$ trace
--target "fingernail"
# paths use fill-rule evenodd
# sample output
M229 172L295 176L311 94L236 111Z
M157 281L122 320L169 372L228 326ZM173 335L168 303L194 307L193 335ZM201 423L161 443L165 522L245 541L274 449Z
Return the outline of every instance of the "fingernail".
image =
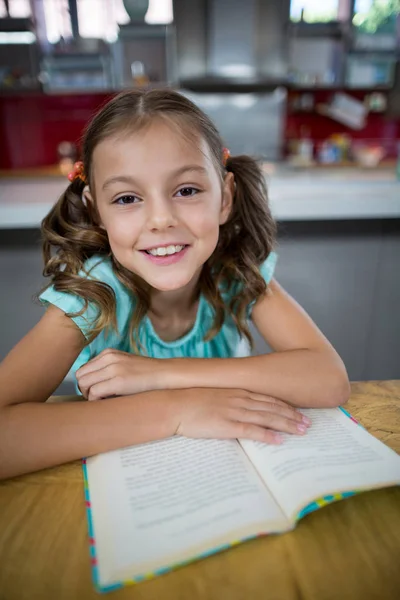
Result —
M304 423L309 426L310 424L311 426L312 421L307 417L303 415L302 418L303 423Z
M283 441L283 437L278 434L277 434L273 436L273 442L277 444L281 444Z
M304 425L297 425L297 430L301 433L305 433L307 431L307 427Z

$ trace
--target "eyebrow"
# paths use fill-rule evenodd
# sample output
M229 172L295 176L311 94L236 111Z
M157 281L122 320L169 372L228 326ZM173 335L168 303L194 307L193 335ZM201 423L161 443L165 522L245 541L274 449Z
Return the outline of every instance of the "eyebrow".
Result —
M199 165L186 165L169 174L171 179L175 177L179 176L187 172L195 172L203 175L207 173L207 169ZM115 183L121 183L136 184L136 180L132 176L128 175L117 175L106 180L103 185L101 190L104 190L110 186Z

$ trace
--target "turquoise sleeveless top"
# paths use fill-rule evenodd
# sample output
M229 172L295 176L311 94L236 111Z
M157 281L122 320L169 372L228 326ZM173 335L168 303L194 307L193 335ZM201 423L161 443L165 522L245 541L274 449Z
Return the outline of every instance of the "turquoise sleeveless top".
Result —
M248 346L243 345L243 341L232 319L227 317L219 333L209 341L204 341L204 337L212 325L214 316L213 310L202 294L199 301L196 319L193 327L187 334L175 341L164 341L157 335L148 316L144 318L139 327L139 339L147 355L152 358L171 358L182 357L205 358L224 358L248 355ZM84 364L105 349L110 347L127 352L132 351L129 330L132 315L135 305L135 300L132 295L116 276L112 268L110 259L96 254L86 261L83 276L102 281L110 286L115 293L118 331L100 332L95 339L82 350L71 369L74 374ZM66 313L77 313L83 308L84 302L81 297L68 293L56 291L52 285L38 297L44 305L53 304ZM81 316L71 317L87 338L92 323L97 314L97 307L90 303L87 309ZM278 255L272 252L260 267L260 272L267 283L272 279ZM235 290L228 294L221 291L222 298L228 303ZM248 317L250 317L253 303L248 308Z

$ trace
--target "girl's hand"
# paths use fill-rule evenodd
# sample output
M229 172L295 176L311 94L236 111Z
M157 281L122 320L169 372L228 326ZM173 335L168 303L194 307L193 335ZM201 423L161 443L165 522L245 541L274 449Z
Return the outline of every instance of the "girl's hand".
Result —
M96 357L88 362L76 372L79 389L87 400L98 400L116 396L123 396L164 388L162 377L164 362L160 359L143 357L109 348L103 351Z
M191 388L193 389L175 390L179 422L175 434L196 438L242 438L266 443L279 444L282 439L277 432L282 432L300 435L304 435L312 422L287 403L272 397L239 389L211 388Z

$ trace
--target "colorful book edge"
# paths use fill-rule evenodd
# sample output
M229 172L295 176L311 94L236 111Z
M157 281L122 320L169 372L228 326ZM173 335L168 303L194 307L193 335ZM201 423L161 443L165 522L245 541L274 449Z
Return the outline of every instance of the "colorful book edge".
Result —
M85 505L87 518L89 541L90 561L92 572L92 580L97 591L101 593L105 593L119 589L126 586L135 584L152 579L158 576L169 572L178 568L226 550L256 538L268 535L263 533L230 542L230 543L215 547L210 550L195 556L183 562L175 563L157 570L139 575L133 578L118 582L105 586L100 585L99 576L97 555L96 548L96 541L94 533L87 469L87 459L83 458L82 463L84 486ZM346 498L355 495L357 491L351 491L325 496L310 503L299 512L295 520L296 523L305 516L329 504ZM339 407L341 411L355 423L361 426L355 418L342 407Z

